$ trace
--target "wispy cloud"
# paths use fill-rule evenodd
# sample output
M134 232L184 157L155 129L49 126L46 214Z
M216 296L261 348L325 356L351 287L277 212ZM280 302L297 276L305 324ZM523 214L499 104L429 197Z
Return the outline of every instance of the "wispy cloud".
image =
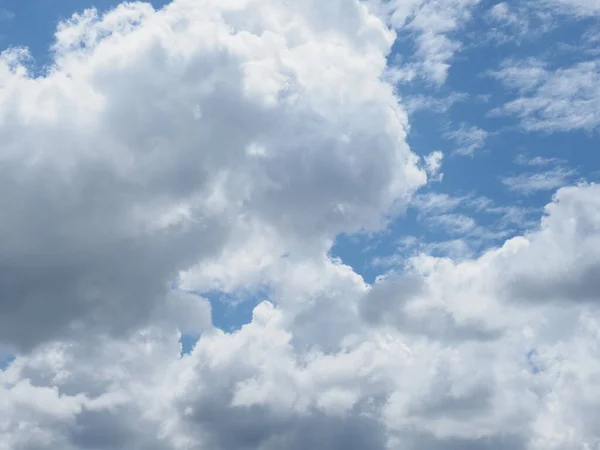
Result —
M450 66L450 62L454 56L463 46L455 34L471 19L471 10L478 4L480 0L370 0L366 3L381 16L385 16L387 21L395 28L401 32L408 32L414 39L416 50L411 62L395 71L399 81L408 81L417 76L424 78L438 85L442 85L446 80Z
M463 235L473 230L477 227L477 222L472 217L462 214L451 213L447 214L444 214L428 217L427 222L429 226L440 229L450 234L457 235Z
M525 195L529 195L541 191L553 190L565 185L578 173L574 170L563 167L558 167L544 171L532 173L523 173L513 176L504 177L501 182L511 190Z
M403 103L408 113L413 113L424 110L440 113L445 113L458 102L462 102L468 99L468 94L459 92L455 92L443 97L439 97L420 95L408 96L403 99Z
M515 159L515 163L526 166L537 166L535 167L552 165L561 164L565 162L563 159L557 158L551 158L539 156L531 157L527 155L523 154L519 154Z
M7 21L14 19L15 15L12 11L2 8L0 8L0 22Z
M550 9L557 14L570 15L578 17L588 17L600 15L600 2L596 0L545 0L541 2L541 6L544 6Z
M511 42L519 43L524 40L535 38L549 31L555 27L555 23L554 16L545 8L540 8L539 5L532 2L502 2L494 5L485 14L484 19L489 27L486 37L488 40L501 44Z
M443 153L439 151L436 151L424 157L425 169L429 177L430 181L437 182L441 181L443 177L443 173L440 172L443 160Z
M514 115L518 117L523 128L529 131L557 132L561 131L582 130L591 131L600 125L600 61L592 61L582 62L566 68L549 69L545 63L534 59L521 61L508 61L503 64L502 68L491 74L509 88L519 92L519 97L492 111L495 115Z
M416 195L411 202L411 206L417 209L421 215L438 214L448 212L454 210L465 201L468 197L461 197L453 196L443 193L430 192L430 193Z
M465 156L471 156L478 150L484 147L485 142L489 135L487 131L475 126L468 126L463 124L459 129L445 133L444 136L446 139L454 141L458 145L454 152L454 153Z

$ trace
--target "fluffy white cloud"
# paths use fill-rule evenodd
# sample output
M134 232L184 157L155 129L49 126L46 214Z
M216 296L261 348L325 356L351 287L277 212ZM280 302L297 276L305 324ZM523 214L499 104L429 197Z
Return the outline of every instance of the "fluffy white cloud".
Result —
M455 260L418 254L369 285L349 267L328 255L336 233L378 229L387 217L410 204L412 193L440 170L441 152L429 155L424 170L405 142L407 121L391 86L382 80L393 34L359 2L242 0L212 1L176 0L160 12L143 3L124 4L100 18L91 10L62 24L57 31L56 63L45 77L30 78L16 50L4 53L0 67L1 212L0 341L18 356L0 375L0 450L164 449L173 450L283 449L581 449L598 447L600 424L593 411L599 400L598 303L600 255L600 188L595 184L559 189L538 228L478 257ZM208 301L185 291L250 291L267 286L270 298L255 307L251 321L233 334L213 328ZM424 195L415 200L450 224L471 229L467 217L452 213L457 204L475 199ZM191 354L181 357L180 332L202 333Z
M2 448L214 448L393 448L556 449L594 448L600 438L595 415L587 413L597 404L598 356L597 338L600 322L589 305L597 301L598 286L579 282L582 275L593 284L600 246L598 186L584 185L560 190L537 232L513 240L479 258L456 263L448 259L422 256L411 259L408 272L388 275L369 288L348 268L330 260L287 266L271 281L282 306L264 302L254 309L252 322L233 334L207 330L190 355L180 358L176 334L155 326L138 331L126 340L96 336L75 342L47 345L27 356L19 357L2 376ZM307 315L300 314L289 295L301 295Z
M312 308L310 316L294 311L293 301L277 307L265 301L255 308L252 322L232 335L216 330L205 333L190 355L180 358L176 334L155 326L140 330L125 341L107 337L90 337L76 342L46 345L28 356L19 357L2 376L2 448L215 448L391 448L558 449L593 448L599 441L597 418L591 413L597 401L599 319L595 313L598 286L594 286L600 243L598 186L584 185L560 190L537 232L512 240L480 257L460 262L423 256L411 259L408 272L387 275L368 288L348 268L330 260L302 267L287 266L272 283L278 299L297 293ZM320 321L324 315L327 320L305 333L307 325ZM293 285L300 275L306 284ZM320 274L311 279L310 268Z
M399 209L427 178L405 142L406 117L389 85L380 80L394 36L360 4L301 2L292 6L273 1L198 2L177 0L158 12L146 3L127 3L99 18L93 9L60 24L55 38L55 63L47 75L33 79L21 63L24 51L7 50L0 60L0 109L2 157L0 207L2 211L0 338L17 348L30 348L47 339L92 331L122 334L144 322L162 303L179 272L223 253L233 245L244 248L247 229L271 230L273 239L283 239L282 252L295 242L319 249L338 232L378 227L383 214Z

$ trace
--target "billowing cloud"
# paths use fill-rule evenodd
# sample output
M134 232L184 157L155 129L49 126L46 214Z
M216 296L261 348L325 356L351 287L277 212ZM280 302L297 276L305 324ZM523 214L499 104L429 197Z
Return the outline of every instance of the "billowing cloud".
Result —
M309 444L317 448L497 448L584 448L597 442L597 424L588 412L599 399L594 396L598 370L596 336L600 323L571 291L577 273L567 267L593 268L598 262L597 197L597 185L584 185L559 191L538 232L512 240L481 257L456 263L444 258L417 257L410 260L410 275L381 277L372 288L352 281L350 269L330 260L315 268L321 276L311 281L308 268L290 266L271 281L278 299L287 297L288 304L278 307L266 301L255 308L252 321L233 334L207 330L190 355L180 358L176 334L156 325L138 331L126 340L92 336L83 341L49 345L17 360L1 375L4 402L2 406L4 448L123 448L139 446L150 448L301 448ZM294 312L292 295L314 306L312 320ZM581 299L594 303L592 286ZM300 271L308 284L293 286ZM312 333L304 334L308 320L315 326ZM343 298L336 297L343 286ZM582 248L591 249L582 257Z
M102 16L91 10L60 24L56 36L54 63L46 75L33 77L21 62L24 50L6 51L1 58L0 121L0 212L0 345L17 356L0 374L0 450L164 449L177 450L382 449L564 450L594 448L600 443L600 423L597 417L599 366L598 269L600 265L600 192L597 184L582 184L559 189L535 228L483 253L456 258L401 254L403 263L370 283L330 253L337 234L376 230L409 205L419 208L439 226L470 233L479 223L456 209L460 206L494 209L486 198L413 193L439 172L443 153L433 152L423 162L406 144L407 118L384 74L394 35L363 3L342 1L175 0L159 12L142 3L124 4ZM262 296L249 322L231 334L214 327L209 302L197 293L213 290ZM201 335L190 353L182 356L181 333ZM521 211L495 209L507 219Z
M34 79L20 62L24 51L10 50L3 53L0 69L4 87L0 93L2 160L2 255L0 337L18 348L30 348L47 339L91 331L123 334L143 323L162 302L179 272L219 254L250 227L271 228L274 238L284 234L285 247L298 240L305 246L322 243L339 232L379 226L382 215L406 202L413 190L426 181L405 141L406 118L390 87L379 79L394 36L361 5L299 3L293 7L274 2L194 2L181 0L158 12L146 3L127 3L101 17L91 9L59 25L54 46L55 62L48 74Z

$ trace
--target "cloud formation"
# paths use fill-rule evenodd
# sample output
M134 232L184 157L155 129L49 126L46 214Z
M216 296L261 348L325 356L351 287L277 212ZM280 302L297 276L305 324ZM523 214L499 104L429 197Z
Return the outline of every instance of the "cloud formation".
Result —
M158 12L143 3L124 4L100 17L91 9L60 24L55 38L55 64L45 77L32 78L20 61L24 51L8 50L2 56L0 71L4 84L0 100L2 156L2 255L0 337L17 348L30 348L45 340L88 331L123 334L143 323L160 306L179 272L219 254L249 228L271 229L275 238L319 246L339 232L379 226L382 215L399 207L426 178L404 140L407 120L389 85L379 80L393 36L359 4L349 8L331 3L317 18L310 3L285 8L276 2L204 3L177 1Z
M492 75L510 88L517 92L518 96L492 112L498 114L514 115L518 117L523 128L529 131L556 132L564 132L576 130L594 131L600 123L600 117L597 113L600 101L599 79L600 80L599 62L595 60L580 62L568 67L552 69L543 61L532 59L520 61L506 61L500 69Z
M385 74L395 34L369 5L344 0L283 2L275 0L175 0L159 11L144 3L125 3L103 15L91 9L58 25L52 68L40 77L27 72L24 49L6 50L0 59L0 214L0 345L17 358L0 371L0 450L159 449L163 450L396 449L418 450L467 449L580 450L600 445L598 406L599 356L600 186L586 183L559 188L536 227L480 254L455 259L416 252L371 283L330 253L339 233L376 232L411 204L429 215L430 221L455 233L475 232L477 221L455 209L464 204L517 218L522 210L497 208L484 198L414 193L431 178L439 182L443 152L417 157L407 143L408 118ZM449 23L426 12L443 10L440 2L410 2L392 18L440 45L419 55L432 63L418 69L441 82L453 51L444 50L448 37L476 2L453 2ZM210 291L265 293L246 324L232 334L214 327L210 303L198 293ZM509 69L497 76L526 95L540 94L558 73L531 62L518 80ZM473 152L483 145L488 132L464 128L449 137ZM201 335L190 354L181 356L181 333ZM540 167L551 160L522 158L521 163Z

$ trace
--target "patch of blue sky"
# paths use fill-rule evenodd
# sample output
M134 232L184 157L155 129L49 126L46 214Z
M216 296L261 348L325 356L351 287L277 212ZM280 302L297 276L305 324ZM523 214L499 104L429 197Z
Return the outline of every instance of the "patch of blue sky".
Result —
M526 354L526 358L527 364L531 373L535 375L536 375L542 372L542 369L536 361L538 357L537 351L534 349L530 349Z
M201 336L184 333L183 332L179 340L181 348L180 356L182 357L191 353L193 350L196 344L199 340Z
M241 328L241 326L250 322L252 317L252 312L255 306L265 300L272 300L268 289L261 289L252 292L245 290L231 293L220 291L213 291L197 293L210 301L212 310L212 321L214 326L226 332L233 332Z
M13 363L16 358L14 356L10 355L4 355L0 354L0 371L4 371L5 370Z
M251 322L253 310L257 305L263 301L268 300L273 302L268 289L261 289L252 292L246 291L241 291L230 293L216 290L205 292L190 292L208 300L211 305L211 315L213 326L220 329L225 332L230 333L238 331L242 326ZM182 348L181 352L182 356L191 352L202 335L183 333L180 339L180 343Z

